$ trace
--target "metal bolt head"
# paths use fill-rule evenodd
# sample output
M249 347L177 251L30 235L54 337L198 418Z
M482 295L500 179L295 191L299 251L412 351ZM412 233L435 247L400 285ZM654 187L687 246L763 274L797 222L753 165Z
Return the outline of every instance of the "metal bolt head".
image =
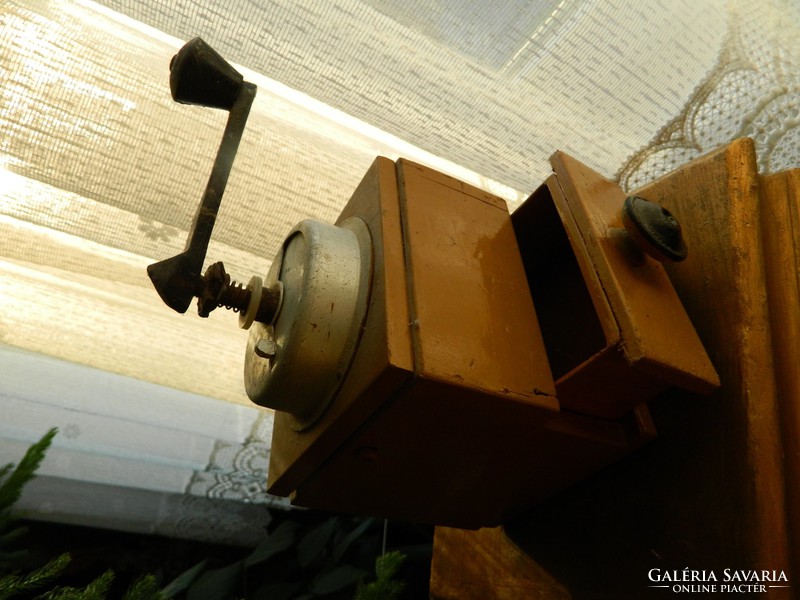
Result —
M267 359L272 359L275 357L277 350L277 346L273 340L268 338L263 338L257 342L254 348L254 351L257 356Z
M642 251L659 261L664 262L672 261L677 262L684 260L688 253L679 222L667 209L654 202L649 201L639 196L629 196L624 202L622 212L623 225L631 238Z

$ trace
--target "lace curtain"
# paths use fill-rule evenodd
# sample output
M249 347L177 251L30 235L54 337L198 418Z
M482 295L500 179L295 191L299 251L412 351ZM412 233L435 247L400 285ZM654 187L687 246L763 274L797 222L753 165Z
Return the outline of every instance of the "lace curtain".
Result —
M375 155L406 156L496 193L514 207L549 174L548 155L561 148L632 189L737 136L754 137L764 172L798 166L800 5L783 0L510 0L498 4L472 0L239 0L225 4L206 0L6 0L0 6L0 411L0 461L11 460L51 425L62 428L40 478L24 498L24 509L39 517L227 541L252 542L253 525L268 518L258 505L276 502L264 493L272 414L248 403L241 380L245 336L233 315L218 311L206 320L170 312L152 291L144 267L181 250L226 120L222 111L173 104L168 91L168 61L185 40L200 34L259 87L207 258L223 261L236 280L264 274L288 230L304 217L333 221Z

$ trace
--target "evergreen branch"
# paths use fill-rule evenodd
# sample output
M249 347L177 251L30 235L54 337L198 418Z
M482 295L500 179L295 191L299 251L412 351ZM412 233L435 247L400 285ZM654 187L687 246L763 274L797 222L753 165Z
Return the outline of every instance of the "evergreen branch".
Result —
M15 590L17 584L20 578L18 575L7 575L0 578L0 600L5 600L12 597L16 593Z
M124 596L122 600L164 600L166 597L159 592L156 579L152 574L148 574L134 582Z
M401 552L394 551L386 554L377 559L375 565L377 580L366 584L360 584L356 590L355 600L393 600L398 598L405 587L405 582L393 579L393 578L407 557Z
M84 598L87 600L103 600L106 596L107 592L113 582L114 577L114 573L112 570L108 570L86 586Z
M58 587L51 590L42 595L36 597L36 600L105 600L109 589L113 581L114 575L113 571L108 570L90 583L85 588L63 587Z
M378 558L375 563L377 579L381 580L391 580L407 558L401 552L393 551L395 552L390 552Z
M57 428L52 428L36 443L29 447L21 461L0 486L0 511L8 510L19 498L24 485L34 477L36 472L45 456L47 450L57 432ZM4 474L8 473L8 469L3 467Z
M10 575L0 579L0 600L4 600L20 594L28 594L40 589L62 574L68 565L71 559L69 553L64 553L41 567L25 575Z
M85 600L84 590L72 587L57 587L41 595L36 597L35 600Z

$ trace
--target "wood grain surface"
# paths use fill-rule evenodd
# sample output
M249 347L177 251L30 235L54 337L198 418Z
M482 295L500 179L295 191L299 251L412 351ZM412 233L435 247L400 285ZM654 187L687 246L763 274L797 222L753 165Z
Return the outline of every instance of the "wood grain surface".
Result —
M708 399L683 392L670 391L649 403L660 438L618 463L538 506L498 530L471 532L436 529L431 596L438 599L542 598L662 598L671 591L650 587L649 569L714 571L721 580L725 569L784 571L791 588L770 588L737 596L789 599L800 573L791 569L792 532L797 532L797 399L788 397L797 390L797 233L796 173L779 178L758 178L753 141L744 138L701 158L636 192L667 207L682 223L690 254L686 261L666 269L719 374L723 386ZM770 322L782 331L773 338ZM784 192L790 180L794 191Z

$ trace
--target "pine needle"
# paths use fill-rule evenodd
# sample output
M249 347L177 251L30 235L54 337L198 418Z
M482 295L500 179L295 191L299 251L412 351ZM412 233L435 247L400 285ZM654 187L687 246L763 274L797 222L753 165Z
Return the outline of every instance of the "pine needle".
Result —
M34 477L35 473L45 456L47 450L57 432L57 428L52 428L36 443L29 447L25 455L13 471L9 472L8 466L3 467L2 472L6 476L0 488L0 511L8 510L19 498L24 485Z
M163 600L166 598L159 592L156 578L150 574L142 577L133 583L123 598L123 600Z
M109 589L114 579L114 571L108 570L89 584L84 588L64 587L58 587L51 590L42 595L37 596L36 600L105 600Z
M64 553L41 567L25 575L10 575L0 578L0 600L4 600L20 594L28 594L42 588L50 583L64 572L71 559L69 553Z
M405 587L405 582L398 580L394 580L393 578L404 562L406 557L403 553L394 551L377 558L375 565L377 580L366 584L360 584L356 592L355 600L393 600L399 597Z

